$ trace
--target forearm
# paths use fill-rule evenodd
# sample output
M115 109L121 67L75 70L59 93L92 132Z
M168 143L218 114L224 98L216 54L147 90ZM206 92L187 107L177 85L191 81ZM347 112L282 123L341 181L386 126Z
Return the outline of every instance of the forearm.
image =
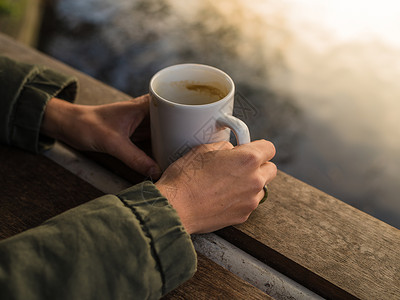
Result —
M45 110L40 129L41 134L43 134L49 137L59 140L65 140L68 132L73 128L77 126L76 122L80 119L80 117L83 113L82 106L78 105L65 101L55 98L51 98L47 103Z

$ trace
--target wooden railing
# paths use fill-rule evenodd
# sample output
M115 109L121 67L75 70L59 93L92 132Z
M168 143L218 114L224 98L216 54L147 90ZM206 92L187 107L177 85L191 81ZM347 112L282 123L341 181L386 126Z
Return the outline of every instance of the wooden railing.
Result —
M280 171L277 177L269 186L270 194L268 201L261 205L244 224L226 228L217 232L217 234L246 252L325 298L336 299L400 299L400 231ZM0 146L0 167L8 174L5 180L0 182L0 187L4 196L1 200L0 235L4 238L39 224L46 219L67 209L98 196L100 192L59 166L42 157L35 156L22 151ZM204 257L199 256L199 270L195 277L167 297L171 299L198 299L215 298L248 299L269 298L266 294L248 284ZM44 64L61 71L78 77L80 85L77 103L86 104L97 104L129 99L130 97L43 54L22 45L5 36L0 35L0 53L22 61ZM113 159L103 155L87 154L98 162L134 183L144 179ZM79 185L79 192L74 193L68 186L53 184L58 175L72 186ZM40 185L25 179L32 170L42 179ZM65 197L65 201L57 201L51 197L52 193L62 193ZM28 164L26 169L17 167L22 162ZM52 206L44 206L42 201L51 201ZM26 189L20 189L15 185L23 185ZM29 197L25 194L22 190L29 190ZM232 280L232 284L226 283Z

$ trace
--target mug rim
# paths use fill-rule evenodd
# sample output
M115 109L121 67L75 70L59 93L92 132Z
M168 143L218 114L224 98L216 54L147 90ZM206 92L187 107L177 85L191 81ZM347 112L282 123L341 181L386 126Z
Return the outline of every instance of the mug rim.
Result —
M153 75L150 81L149 87L150 93L154 95L159 99L170 104L186 107L209 107L216 106L230 98L234 96L235 89L235 85L233 81L229 75L225 72L215 67L208 65L204 64L192 63L185 63L179 64L171 65L160 70ZM228 81L231 86L231 88L226 96L216 101L210 103L200 104L186 104L174 102L163 97L153 89L153 84L156 79L163 73L169 71L167 70L174 69L183 68L185 67L194 67L212 70L223 75Z

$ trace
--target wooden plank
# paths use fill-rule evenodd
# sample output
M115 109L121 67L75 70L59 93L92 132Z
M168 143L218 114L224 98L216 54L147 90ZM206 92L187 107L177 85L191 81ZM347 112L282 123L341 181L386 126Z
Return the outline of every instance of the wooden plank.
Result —
M241 279L217 264L200 254L198 254L198 270L194 277L192 278L177 289L171 292L161 299L166 300L201 300L216 299L221 300L225 299L230 300L235 299L262 299L267 300L273 298L262 292L248 283L244 283ZM211 295L209 291L210 286L214 287ZM217 279L218 285L214 285Z
M400 234L398 230L370 216L279 171L277 178L270 185L270 196L268 201L259 207L245 224L227 228L217 233L239 247L314 291L328 298L393 299L399 299L400 291ZM24 47L0 35L0 52L7 53L12 57L26 61L43 63L68 73L77 75L81 81L80 85L79 102L89 104L109 102L119 99L123 100L129 97L113 89L39 53ZM117 164L108 163L108 167L113 167L121 173ZM124 170L124 177L130 178L129 170Z
M0 239L6 238L23 231L36 226L48 219L64 211L79 205L102 194L101 192L58 165L43 156L33 154L20 150L5 146L0 146L0 189L1 193L0 202Z
M359 298L364 299L400 299L400 231L286 174L279 172L277 178L269 185L270 195L269 200L263 204L254 212L246 223L219 231L218 234L250 254L326 298L343 299Z

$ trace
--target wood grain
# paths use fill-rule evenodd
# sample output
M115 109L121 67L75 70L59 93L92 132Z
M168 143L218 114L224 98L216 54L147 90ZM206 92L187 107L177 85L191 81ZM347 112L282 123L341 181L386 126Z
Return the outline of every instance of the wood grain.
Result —
M46 220L64 211L102 195L102 193L90 185L84 182L76 176L43 156L32 154L24 151L9 147L0 145L0 218L0 239L6 238L33 227L37 226Z
M254 212L246 223L219 231L218 234L257 258L325 297L332 299L400 299L400 231L286 174L280 171L277 177L269 186L270 194L269 200L263 204Z
M200 300L217 299L221 300L244 299L261 299L267 300L269 299L274 299L256 288L245 282L222 267L211 261L201 254L198 254L198 270L194 277L175 290L166 295L162 300ZM209 288L213 286L213 291L210 295Z

